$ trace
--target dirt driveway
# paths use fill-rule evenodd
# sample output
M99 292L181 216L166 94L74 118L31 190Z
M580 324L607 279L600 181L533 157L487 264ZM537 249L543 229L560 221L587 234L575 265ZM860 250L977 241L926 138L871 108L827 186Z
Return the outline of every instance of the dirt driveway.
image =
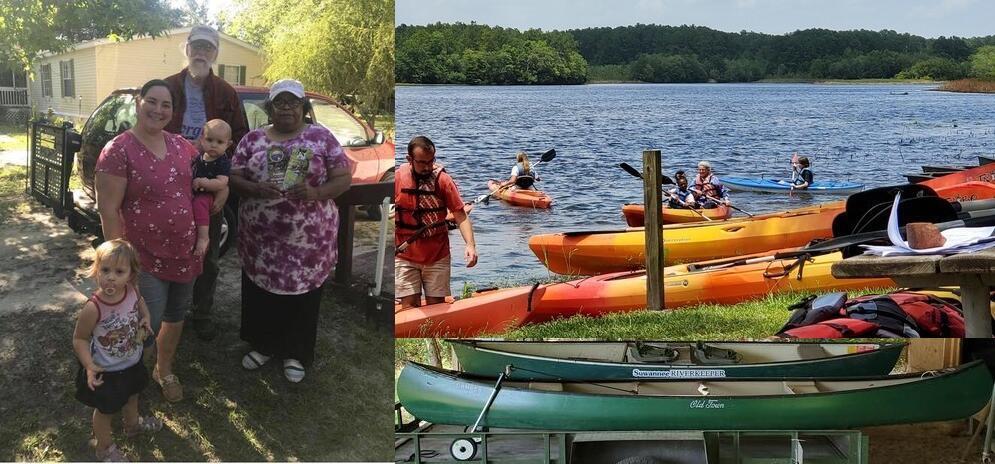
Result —
M276 461L385 461L390 455L392 389L391 367L392 333L363 316L363 310L327 287L323 298L316 361L304 382L294 386L283 378L281 369L269 365L257 372L243 372L239 362L247 347L238 337L240 302L238 260L234 252L223 258L215 312L222 331L214 341L202 342L190 331L184 334L178 351L177 372L186 389L186 398L178 404L168 404L152 386L141 396L141 408L165 419L166 427L152 439L124 440L117 425L116 439L132 460L207 461ZM93 455L87 444L90 436L90 410L73 399L72 379L77 367L70 340L77 312L94 287L82 274L92 259L91 237L79 236L35 202L7 197L15 202L10 216L0 218L0 391L4 392L0 407L0 461L92 461ZM357 224L357 255L370 254L376 232L376 223Z

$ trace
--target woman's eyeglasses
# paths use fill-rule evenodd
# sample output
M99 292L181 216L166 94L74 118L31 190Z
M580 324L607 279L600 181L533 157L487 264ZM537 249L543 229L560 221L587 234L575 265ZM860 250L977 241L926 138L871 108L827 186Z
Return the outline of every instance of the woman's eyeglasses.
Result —
M283 109L294 109L301 106L303 104L303 100L294 98L296 99L281 99L272 101L273 106Z

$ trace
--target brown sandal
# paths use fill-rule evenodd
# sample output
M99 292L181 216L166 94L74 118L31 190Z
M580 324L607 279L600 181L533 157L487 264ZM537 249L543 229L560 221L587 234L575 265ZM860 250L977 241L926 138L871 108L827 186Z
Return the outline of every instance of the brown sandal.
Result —
M163 395L168 402L177 402L183 400L183 390L182 385L175 374L170 374L164 378L160 378L157 366L153 371L152 377L154 381L160 385L162 390Z

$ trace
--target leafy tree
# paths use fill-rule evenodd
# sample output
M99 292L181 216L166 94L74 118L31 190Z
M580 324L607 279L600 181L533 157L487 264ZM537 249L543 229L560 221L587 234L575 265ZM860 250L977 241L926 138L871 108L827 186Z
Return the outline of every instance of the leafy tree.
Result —
M159 36L166 29L180 25L180 12L169 7L165 0L78 0L68 1L46 0L0 0L0 62L15 63L30 71L31 63L43 52L61 52L69 49L73 44L98 38L109 37L116 40L127 40L140 35Z
M263 48L267 63L263 76L270 82L289 77L302 81L307 89L331 95L344 101L358 99L363 114L369 121L374 113L393 113L394 59L394 0L239 0L238 11L232 18L223 18L226 32ZM406 60L417 60L418 57L406 56Z
M956 61L962 61L968 58L971 54L971 49L965 41L958 37L952 37L948 38L941 36L933 41L930 45L929 50L932 54L940 57L949 58Z
M952 80L964 78L967 74L967 67L949 58L934 57L930 57L917 62L907 69L899 73L898 77L902 78L917 79L948 80Z
M971 57L971 74L976 77L984 79L995 80L995 46L982 46Z

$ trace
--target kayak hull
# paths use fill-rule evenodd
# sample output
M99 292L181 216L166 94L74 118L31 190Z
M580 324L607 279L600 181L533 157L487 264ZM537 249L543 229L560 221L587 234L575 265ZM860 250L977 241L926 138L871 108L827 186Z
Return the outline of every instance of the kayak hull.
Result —
M934 376L925 376L919 373L900 376L841 379L786 379L654 380L598 383L568 382L504 382L484 415L481 425L498 428L557 430L568 431L709 430L826 430L959 419L975 414L987 404L992 388L992 376L980 360ZM396 386L397 397L406 409L417 418L437 424L468 425L475 423L494 389L494 381L469 377L409 362L399 375Z
M795 212L776 213L747 219L693 223L663 227L664 264L669 265L756 253L779 248L804 246L814 239L831 237L832 221L842 208L809 208ZM565 233L536 235L530 238L529 247L541 262L552 272L569 275L589 275L645 268L645 232L641 228L632 230L583 233Z
M646 306L646 275L644 271L610 273L573 281L492 291L462 300L403 310L395 314L395 337L472 337L487 333L501 333L521 325L541 323L556 319L576 316L599 317L609 314L644 310ZM894 282L887 278L837 279L831 275L831 265L843 258L840 253L817 256L803 267L800 280L797 267L782 276L772 275L794 261L770 259L775 251L741 257L747 259L760 259L765 261L714 269L691 271L688 265L671 266L664 270L664 308L672 309L701 304L734 304L767 295L792 291L821 292L832 290L855 290L894 286Z
M792 183L781 180L741 178L737 177L723 177L720 181L732 191L774 193L790 192ZM809 187L798 192L819 193L844 194L851 194L859 192L864 189L864 185L856 183L843 181L817 181L812 183Z
M519 189L508 188L495 193L496 197L512 205L543 209L550 208L552 204L552 198L545 193L537 190ZM488 182L488 188L493 192L499 189L501 184L492 180Z
M516 367L507 378L511 380L550 380L565 379L598 381L649 378L667 378L820 377L824 378L886 375L891 372L904 347L904 343L884 344L733 342L708 342L707 346L733 351L742 358L736 362L699 364L691 355L692 346L685 342L653 343L631 342L519 342L476 340L459 340L450 342L459 361L460 370L468 374L485 377L496 377L508 364ZM641 345L653 347L664 346L677 350L679 358L665 363L636 361L643 358L639 351Z
M708 220L721 220L730 218L732 214L732 210L726 206L720 206L715 208L703 209L696 210L699 214L687 209L679 209L664 207L661 213L661 224L677 224L707 221L702 216L708 217ZM631 227L643 227L645 223L645 209L643 204L623 204L622 211L627 223Z
M445 336L454 337L471 337L486 333L498 333L506 331L521 324L527 317L531 300L537 296L530 286L484 292L471 298L401 310L395 310L395 337L402 338L437 337Z

